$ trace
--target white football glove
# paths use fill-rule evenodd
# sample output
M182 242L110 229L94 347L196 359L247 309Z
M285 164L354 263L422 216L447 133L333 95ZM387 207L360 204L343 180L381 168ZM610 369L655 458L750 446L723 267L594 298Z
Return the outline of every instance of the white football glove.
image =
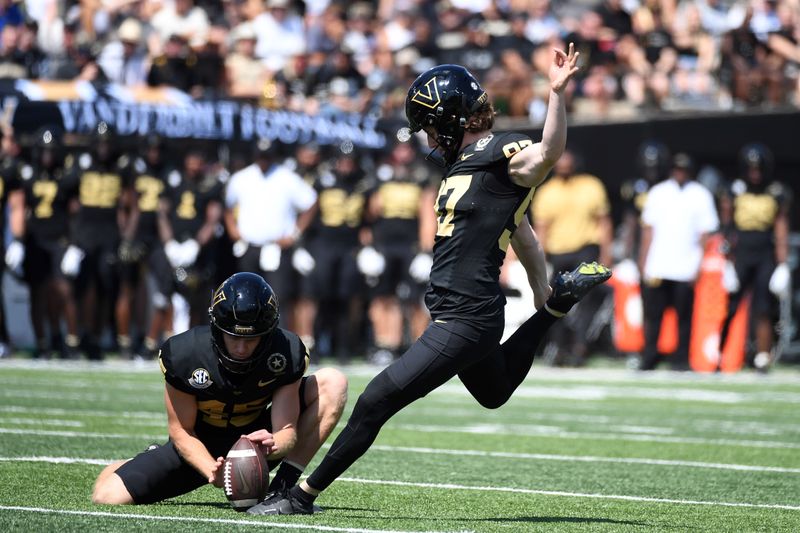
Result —
M414 280L419 283L424 283L429 281L433 260L431 254L422 252L416 255L409 267L409 273Z
M181 262L180 266L189 267L195 264L200 248L199 243L193 239L188 239L188 240L180 244L181 250Z
M240 239L235 242L232 247L232 253L236 258L240 258L244 256L247 251L249 247L248 243L245 241Z
M314 270L316 264L312 255L303 247L299 247L294 251L292 258L292 264L296 271L299 272L302 276L306 276Z
M361 273L368 277L378 277L384 272L386 264L384 256L368 245L360 250L356 258L358 268Z
M777 265L769 281L769 289L773 294L779 298L787 298L790 294L791 276L790 270L787 264L784 262Z
M60 266L62 272L65 276L72 277L76 277L79 273L82 260L85 256L85 252L76 246L71 244L67 249L62 259Z
M637 264L633 260L628 258L621 261L614 266L613 269L614 278L617 282L628 285L638 285L640 282L640 275Z
M259 259L259 265L262 270L266 272L274 272L279 268L280 264L282 251L279 245L274 243L273 243L262 246Z
M181 244L174 240L171 240L164 244L164 250L171 267L175 269L182 266L183 256L183 250Z
M6 251L5 258L6 264L10 270L20 274L25 255L25 249L23 244L17 240L13 240L9 245Z
M738 292L740 288L740 283L735 267L731 261L726 261L722 273L722 284L727 293L732 294Z

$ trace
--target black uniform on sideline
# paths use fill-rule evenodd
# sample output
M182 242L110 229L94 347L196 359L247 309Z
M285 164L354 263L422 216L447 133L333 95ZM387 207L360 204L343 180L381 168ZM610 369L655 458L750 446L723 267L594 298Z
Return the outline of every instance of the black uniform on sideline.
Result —
M169 339L162 346L158 362L168 384L197 398L198 414L194 429L198 438L207 448L213 457L224 456L241 435L265 428L271 431L270 407L274 392L279 388L303 378L308 366L308 352L298 337L289 331L277 328L272 337L268 350L270 355L260 360L254 368L244 374L235 374L225 369L212 345L210 326L199 326ZM179 455L172 442L168 441L165 445L141 453L116 470L136 504L152 503L183 494L205 485L209 482ZM303 403L304 381L299 390L301 410L306 407Z

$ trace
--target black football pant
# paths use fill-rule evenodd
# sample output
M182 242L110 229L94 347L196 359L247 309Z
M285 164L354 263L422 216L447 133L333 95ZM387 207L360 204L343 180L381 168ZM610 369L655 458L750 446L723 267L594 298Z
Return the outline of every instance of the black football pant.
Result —
M368 450L385 422L404 407L427 394L457 375L475 399L485 408L497 408L502 406L525 378L532 364L535 352L543 336L556 319L543 309L528 319L504 344L498 344L503 332L503 318L487 325L479 325L460 320L434 321L406 353L375 377L360 396L347 423L320 464L306 481L315 489L324 490L351 465Z
M642 292L644 316L644 328L645 344L642 356L641 370L653 370L659 361L660 356L657 347L664 311L671 306L675 308L678 319L678 347L672 358L672 368L678 370L685 370L689 368L689 349L694 301L694 283L668 280L660 280L656 283L642 284Z

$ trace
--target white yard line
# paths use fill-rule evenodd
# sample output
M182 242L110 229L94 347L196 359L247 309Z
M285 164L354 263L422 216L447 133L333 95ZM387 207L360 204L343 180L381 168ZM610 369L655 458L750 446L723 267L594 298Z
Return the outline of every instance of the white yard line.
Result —
M509 487L476 486L453 484L423 483L395 481L389 480L375 480L359 478L344 478L338 478L338 481L357 483L441 489L448 490L459 490L489 492L487 491L554 496L573 497L658 503L685 505L697 505L731 507L778 509L800 511L800 506L777 504L760 504L736 502L729 502L671 499L623 495L600 494L513 488Z
M800 449L800 443L794 442L704 438L641 434L623 434L588 432L576 432L562 431L559 427L539 426L509 426L494 424L480 424L468 426L454 426L407 424L392 424L386 427L387 430L403 430L430 433L454 433L492 435L510 435L543 438L590 439L618 441L651 442L708 445L725 445L756 448L785 449ZM87 437L93 438L134 439L151 440L166 439L165 435L153 435L106 433L6 428L0 427L0 433L75 438Z
M724 445L759 448L794 449L800 449L800 443L781 441L769 441L672 436L641 434L621 434L590 432L577 432L563 431L559 428L547 426L530 426L491 424L476 424L468 426L455 426L412 424L392 424L385 428L432 433L438 432L491 435L504 435L527 436L543 438L587 439L672 443L710 445Z
M444 455L490 457L547 461L635 464L658 466L668 466L717 469L739 471L767 472L800 474L800 468L792 468L705 462L643 458L561 455L487 451L414 447L389 446L373 444L369 449L379 451Z
M512 487L477 486L468 485L408 482L389 480L379 480L342 477L338 481L357 483L442 489L450 490L487 491L570 497L648 502L687 505L699 505L794 510L800 511L800 506L781 504L760 504L741 502L729 502L690 500L645 497L641 496L603 494L516 488ZM5 462L21 461L40 462L63 464L83 464L102 465L110 463L114 460L89 459L62 457L0 457L0 461Z
M74 438L85 438L118 439L141 440L166 440L166 434L158 435L128 434L103 433L87 432L61 431L23 429L13 428L0 428L0 434L35 435Z
M447 490L456 490L500 492L553 496L632 501L686 505L697 505L752 508L777 509L800 511L800 506L780 504L759 504L743 502L730 502L689 500L623 495L554 491L508 487L480 486L453 484L425 483L341 477L338 481L357 483L428 488ZM33 461L66 464L82 464L103 465L112 462L107 460L58 457L0 457L0 461ZM21 508L0 506L0 509L32 510L36 508ZM338 531L375 531L367 530L335 529ZM113 513L107 513L112 516L124 516ZM123 515L130 517L139 517L139 515ZM141 518L152 518L143 514ZM84 514L75 510L74 514Z
M328 531L351 533L419 533L396 530L386 530L338 527L321 525L299 524L284 522L267 522L254 518L250 520L203 518L180 516L158 516L129 513L119 513L95 511L85 511L32 507L0 505L0 511L15 511L78 516L144 520L149 521L168 521L186 523L198 523L249 526L264 528L275 528L280 530L297 529L301 530Z

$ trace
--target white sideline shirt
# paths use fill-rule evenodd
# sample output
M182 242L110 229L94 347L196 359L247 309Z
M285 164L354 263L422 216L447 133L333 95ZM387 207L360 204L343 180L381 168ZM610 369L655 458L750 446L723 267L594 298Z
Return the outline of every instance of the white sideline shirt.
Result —
M261 246L291 235L294 231L298 215L311 207L317 199L316 191L304 181L299 175L282 165L273 165L263 174L258 164L252 164L231 176L226 188L225 203L227 208L236 209L237 219L237 226L243 240L252 245Z
M700 240L702 234L714 232L718 227L719 222L713 198L710 192L702 185L694 181L689 181L681 187L676 180L671 178L656 185L648 192L642 215L642 224L652 227L652 241L645 261L644 276L650 279L661 279L685 282L695 280L698 274L703 254L703 250Z

